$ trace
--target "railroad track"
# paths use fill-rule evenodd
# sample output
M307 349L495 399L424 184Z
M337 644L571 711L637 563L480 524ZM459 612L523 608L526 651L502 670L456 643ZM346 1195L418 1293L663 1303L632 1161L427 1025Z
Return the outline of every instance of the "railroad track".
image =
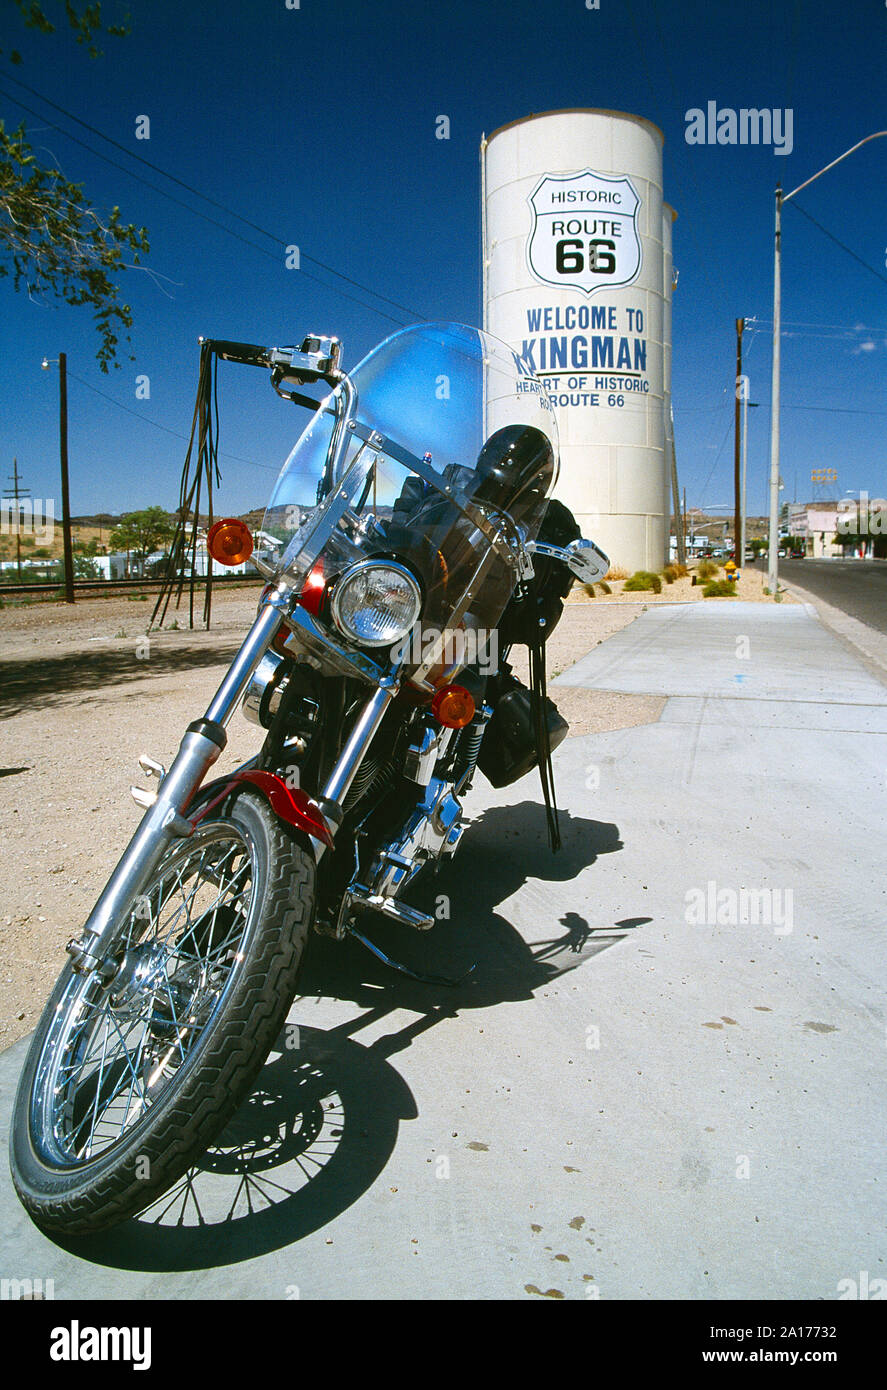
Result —
M82 580L74 582L75 597L93 597L105 595L135 593L157 594L165 581L157 579L142 580ZM0 584L0 597L41 596L47 601L64 599L64 589L56 581L20 584L16 583ZM260 575L252 575L227 577L213 576L213 589L259 586L263 583ZM194 580L195 590L202 590L207 585L204 576ZM187 592L188 586L187 580L182 593Z

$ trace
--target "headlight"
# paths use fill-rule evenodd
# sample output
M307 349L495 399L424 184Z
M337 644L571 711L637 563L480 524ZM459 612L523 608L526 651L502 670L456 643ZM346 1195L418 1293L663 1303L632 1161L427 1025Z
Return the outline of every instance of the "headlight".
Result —
M420 614L422 602L420 587L414 577L404 566L388 561L361 561L350 568L334 586L331 599L331 612L335 624L346 637L362 646L388 646L398 641L410 631Z

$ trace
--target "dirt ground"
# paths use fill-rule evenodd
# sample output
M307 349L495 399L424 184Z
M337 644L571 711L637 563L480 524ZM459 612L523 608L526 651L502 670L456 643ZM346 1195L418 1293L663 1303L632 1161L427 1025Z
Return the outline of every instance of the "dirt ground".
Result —
M73 608L53 602L0 609L0 784L5 792L0 810L0 1048L31 1030L63 962L64 943L81 927L141 815L129 793L130 783L146 784L136 762L142 752L169 764L188 722L203 713L254 616L260 584L254 591L242 589L216 594L211 632L187 630L187 610L170 610L164 630L145 636L153 602L116 597L79 600ZM696 601L702 594L685 580L663 587L662 594L621 595L622 583L613 582L613 595L590 599L577 586L548 645L549 674L558 675L594 646L634 620L649 602ZM648 722L659 717L663 698L558 687L556 701L575 736ZM260 731L237 714L228 726L229 742L214 771L229 771L258 751ZM742 577L740 598L760 598L761 576ZM516 673L526 680L525 668L515 661Z
M694 566L690 574L669 584L662 577L661 592L657 595L651 591L624 593L625 580L610 580L611 595L604 594L596 585L594 601L608 606L621 601L639 601L657 603L667 603L703 601L707 603L731 603L735 598L703 598L704 582L693 584ZM772 602L772 597L764 593L767 579L766 569L761 569L748 565L740 571L740 576L736 584L735 599L745 602ZM581 586L576 585L570 596L569 602L590 602ZM782 591L781 602L792 602L796 600L786 591ZM722 567L713 578L723 580L726 576Z

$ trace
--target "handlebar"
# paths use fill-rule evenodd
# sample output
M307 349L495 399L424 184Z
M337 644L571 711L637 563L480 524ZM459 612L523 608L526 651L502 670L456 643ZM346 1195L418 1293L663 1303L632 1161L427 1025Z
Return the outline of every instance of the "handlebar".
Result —
M200 343L205 342L224 360L246 365L271 367L271 349L264 346L239 342L201 338Z
M338 365L342 345L337 338L311 335L304 339L300 347L268 347L256 344L205 338L201 337L199 341L202 347L207 347L224 360L239 364L273 369L279 377L287 376L306 384L321 379L335 385L343 375Z

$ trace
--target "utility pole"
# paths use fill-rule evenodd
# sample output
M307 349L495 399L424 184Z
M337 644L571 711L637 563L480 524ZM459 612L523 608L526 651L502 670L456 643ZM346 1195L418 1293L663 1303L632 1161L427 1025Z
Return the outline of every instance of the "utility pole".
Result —
M63 546L65 581L65 601L71 604L75 603L74 592L73 554L69 497L68 472L68 430L66 353L60 353L59 358L52 360L57 362L59 369L60 430L60 461L61 465ZM43 370L48 370L51 364L51 360L44 357L41 365Z
M65 601L71 604L75 602L74 589L73 553L69 496L68 467L67 391L66 354L62 352L59 357L60 415L60 451L62 494L63 549L65 578Z
M675 445L673 411L671 411L670 420L670 442L672 498L674 518L677 559L680 564L686 564L685 526L682 522Z
M25 498L30 492L29 488L20 488L17 467L17 458L14 458L14 474L9 476L14 488L4 490L4 499L14 499L16 523L16 544L17 572L19 581L21 581L22 572L21 563L21 536L22 514L20 503L20 498Z
M736 318L737 343L735 397L734 405L735 409L734 476L734 562L740 569L744 560L744 549L740 549L743 529L741 472L741 445L740 441L741 423L741 397L745 392L742 377L742 338L744 326L744 318Z
M742 561L744 562L745 554L747 519L747 425L749 408L758 408L758 403L750 402L748 398L749 390L748 381L746 377L743 381L743 408L742 431L742 518L741 547Z
M775 190L774 273L774 305L771 392L771 423L768 545L768 589L774 600L778 599L779 457L781 346L781 218L783 199L781 182Z

